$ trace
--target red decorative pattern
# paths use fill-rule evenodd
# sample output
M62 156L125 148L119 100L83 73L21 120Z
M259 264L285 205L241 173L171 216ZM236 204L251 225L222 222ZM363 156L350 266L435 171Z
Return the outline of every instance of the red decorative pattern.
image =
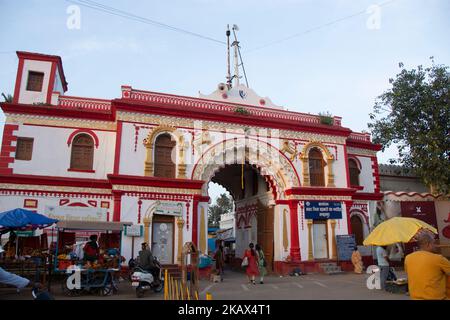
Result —
M18 130L19 126L11 124L5 124L4 127L2 145L0 156L0 174L12 174L14 169L9 168L9 164L14 162L15 158L10 156L10 153L16 151L16 146L13 146L12 143L13 141L17 141L17 136L14 135L14 131Z
M137 222L138 224L141 223L141 210L142 202L140 198L138 201L138 219L137 217L138 222Z
M189 217L190 213L189 210L190 206L190 202L188 202L190 201L186 202L186 223L187 231L189 231Z
M151 126L143 125L139 125L133 124L133 125L135 129L134 149L134 152L138 151L137 150L138 141L138 137L140 129L152 129L155 127Z
M97 207L97 201L95 200L88 200L88 204L93 207Z
M246 205L236 208L236 214L237 228L241 229L242 228L246 228L251 227L250 222L252 216L257 214L257 204L246 204Z
M70 199L60 199L59 204L59 206L63 206L69 203L70 201Z
M99 139L95 132L91 130L87 129L78 129L71 133L67 141L67 145L70 147L74 137L79 134L81 133L85 133L89 135L94 139L95 143L95 147L98 148L99 144Z
M100 99L88 98L79 97L65 96L59 96L58 103L57 107L63 109L87 110L94 111L111 111L111 100Z
M0 195L11 196L18 196L41 197L60 197L83 198L106 199L112 198L112 196L107 194L86 193L80 192L65 192L61 191L55 192L56 191L36 190L32 190L10 189L0 189ZM66 199L61 199L64 200Z
M101 201L101 208L104 208L109 209L110 207L110 203L107 201Z

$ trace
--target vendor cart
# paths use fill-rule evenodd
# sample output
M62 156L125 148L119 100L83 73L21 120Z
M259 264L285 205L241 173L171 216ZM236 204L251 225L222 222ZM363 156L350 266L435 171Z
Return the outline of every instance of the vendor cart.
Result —
M72 296L79 295L83 293L94 293L102 295L111 295L118 291L116 276L119 271L122 260L120 253L123 227L132 224L127 222L83 221L61 221L56 224L56 229L57 239L55 248L54 263L54 272L66 275L66 279L62 284L62 289L65 294ZM67 236L75 233L89 233L97 235L100 234L99 243L100 243L101 253L96 261L90 262L83 259L82 254L82 248L76 252L77 244L74 237Z

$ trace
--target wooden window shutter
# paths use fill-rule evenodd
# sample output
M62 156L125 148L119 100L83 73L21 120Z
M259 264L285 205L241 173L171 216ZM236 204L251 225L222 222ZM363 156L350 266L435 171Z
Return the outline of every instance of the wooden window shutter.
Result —
M28 76L27 85L26 90L29 91L38 91L38 92L42 91L44 75L45 74L41 72L29 71Z
M348 162L349 166L350 184L352 186L358 186L360 185L359 180L360 169L358 167L355 161L351 159Z
M72 144L71 157L71 161L70 168L80 170L93 170L94 143L93 138L86 134L81 134L76 136L73 140Z
M32 155L34 138L32 138L18 137L16 147L15 159L20 160L28 160L28 161L32 159Z
M322 152L315 148L310 150L309 155L309 163L310 181L310 185L313 186L325 186L324 171L324 162Z
M172 153L175 146L176 142L172 140L170 134L162 134L156 138L155 145L154 177L175 178L176 164L172 160Z

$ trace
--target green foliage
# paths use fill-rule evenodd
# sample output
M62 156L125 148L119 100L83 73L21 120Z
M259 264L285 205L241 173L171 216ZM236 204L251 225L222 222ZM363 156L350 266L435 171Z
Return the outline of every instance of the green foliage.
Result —
M2 93L2 97L4 98L4 102L11 103L13 102L13 96L10 94L6 94L5 96L5 93Z
M234 111L234 112L239 114L246 115L250 114L248 110L243 107L236 107Z
M231 212L233 209L233 203L231 199L225 194L221 194L217 200L216 199L216 204L213 205L208 208L208 225L211 227L218 227L221 215L227 213Z
M320 122L321 124L332 125L333 125L333 115L331 113L327 112L320 112L319 114Z
M374 138L374 142L382 144L383 150L393 143L397 145L400 158L390 163L399 163L414 170L433 191L448 194L450 181L450 74L446 65L436 65L431 56L432 66L425 68L419 65L417 69L405 70L402 63L398 64L401 70L395 79L389 79L392 87L377 98L374 107L374 111L370 115L371 123L368 124Z

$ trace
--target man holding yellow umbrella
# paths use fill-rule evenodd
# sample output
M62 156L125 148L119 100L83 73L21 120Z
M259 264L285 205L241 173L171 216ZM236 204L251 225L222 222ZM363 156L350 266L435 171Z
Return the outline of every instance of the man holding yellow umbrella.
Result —
M437 234L437 229L420 220L414 218L398 217L394 217L379 224L363 242L364 245L385 246L400 242L407 243L417 239L420 250L408 255L405 259L405 267L408 277L408 287L411 298L416 299L446 299L446 284L447 278L450 274L450 262L444 257L435 253L434 236L430 232Z

